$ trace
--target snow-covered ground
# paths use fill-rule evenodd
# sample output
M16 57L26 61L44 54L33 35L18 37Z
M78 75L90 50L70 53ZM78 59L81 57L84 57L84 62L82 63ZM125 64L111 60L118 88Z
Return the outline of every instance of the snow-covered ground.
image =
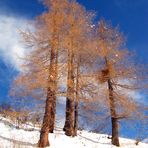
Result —
M21 129L16 129L15 126L11 120L1 117L0 120L0 148L35 148L39 138L39 129L37 128L33 131L30 130L34 127L30 125L25 125L20 128ZM108 137L107 135L92 133L85 131L78 131L78 136L73 138L65 136L63 131L62 130L62 129L57 127L54 134L49 134L50 148L115 148L115 146L111 145L111 141ZM148 148L148 144L139 142L141 143L137 144L139 145L135 145L135 141L133 140L126 139L122 138L120 138L121 148Z

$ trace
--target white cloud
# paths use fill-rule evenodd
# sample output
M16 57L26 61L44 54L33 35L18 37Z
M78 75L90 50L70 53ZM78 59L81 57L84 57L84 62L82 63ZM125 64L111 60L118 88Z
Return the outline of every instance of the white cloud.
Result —
M11 64L15 68L20 71L21 69L22 59L21 61L19 57L24 57L25 55L25 49L22 44L21 42L21 38L19 34L18 29L25 29L27 26L27 20L26 18L22 18L18 16L14 16L0 15L0 55L6 63Z

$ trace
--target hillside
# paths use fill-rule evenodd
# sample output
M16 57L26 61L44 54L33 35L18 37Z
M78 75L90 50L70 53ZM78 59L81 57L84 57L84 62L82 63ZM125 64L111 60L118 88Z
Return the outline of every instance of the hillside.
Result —
M31 123L25 124L20 126L20 129L17 129L15 123L9 119L3 118L5 117L0 117L0 148L35 148L39 138L39 128L34 128L32 124L31 126ZM61 128L57 127L54 134L50 134L49 136L50 144L51 144L50 148L97 148L113 148L116 146L112 146L110 140L107 135L92 133L85 131L78 131L78 136L74 138L69 137L65 136ZM121 148L147 148L148 146L148 144L139 142L141 143L137 144L139 145L135 145L135 141L133 140L128 139L120 138L121 144Z

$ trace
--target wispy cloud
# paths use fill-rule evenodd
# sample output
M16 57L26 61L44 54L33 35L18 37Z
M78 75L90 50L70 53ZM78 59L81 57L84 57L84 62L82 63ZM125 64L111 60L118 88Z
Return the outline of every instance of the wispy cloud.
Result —
M20 36L18 32L18 29L25 29L27 26L27 20L26 18L22 18L18 16L10 16L3 14L4 15L0 15L0 55L7 64L11 64L15 68L18 70L20 70L20 66L22 62L19 57L24 57L25 53L25 48L24 50L23 46L20 41Z

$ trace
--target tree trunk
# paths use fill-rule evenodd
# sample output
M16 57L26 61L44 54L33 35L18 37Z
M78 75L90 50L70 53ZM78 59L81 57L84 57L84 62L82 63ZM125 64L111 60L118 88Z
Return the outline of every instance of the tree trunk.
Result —
M44 147L49 146L48 135L49 132L53 132L50 128L54 125L53 122L54 124L53 118L53 114L55 114L54 105L53 107L54 99L56 99L55 84L55 49L53 48L52 47L50 61L50 65L48 81L48 86L49 84L47 91L47 97L45 107L45 112L43 120L43 122L40 134L40 139L38 145L40 147Z
M109 78L108 82L109 94L110 108L111 116L112 130L112 144L118 146L120 146L119 141L119 134L118 131L119 133L118 128L118 121L116 113L115 102L113 96L113 89L112 84Z
M48 138L48 133L46 133L42 132L40 136L40 140L38 144L38 146L39 148L43 148L49 146L50 146L50 144Z
M54 132L55 122L56 106L56 96L54 96L52 101L52 105L51 114L50 112L51 118L49 124L49 133L53 133Z
M108 87L109 91L109 95L110 111L111 116L112 132L112 144L118 146L120 146L119 141L119 136L118 121L116 111L115 101L114 99L113 92L113 88L110 76L109 65L107 58L106 56L105 58L105 62L107 67L105 75L104 75L107 79Z
M76 100L76 102L75 101L74 136L77 136L77 130L78 130L78 101ZM77 98L76 98L77 99Z
M111 120L112 120L112 144L118 146L120 146L119 141L118 128L118 122L117 118L113 118L113 116Z
M76 74L77 72L76 77L76 92L75 105L75 112L74 125L74 135L77 136L78 124L78 113L79 99L79 81L80 67L80 59L79 57L77 65L77 69Z
M56 95L54 95L52 105L51 115L51 119L49 125L50 123L49 128L49 133L53 133L55 125L55 121L56 109ZM58 50L56 49L55 55L56 53L55 60L55 66L54 64L55 68L55 76L54 83L55 87L54 85L55 91L56 94L57 86L57 82L58 68Z
M52 39L53 39L52 44L52 48L50 62L50 69L51 75L52 77L50 78L51 80L49 83L50 86L51 84L55 93L53 96L53 98L51 102L52 106L52 108L50 114L51 116L49 124L49 133L53 133L54 131L55 123L56 107L56 97L57 81L57 72L58 68L57 70L58 66L58 45L59 41L57 33L56 22L55 18L53 18L53 22L54 26L53 31L54 29ZM57 13L56 11L54 15L56 16L56 12Z
M74 56L73 50L71 50L72 48L68 50L68 69L67 84L67 91L66 106L66 114L65 121L64 130L66 135L69 136L74 136L74 68L73 64Z
M51 119L51 115L50 114L52 109L52 105L51 103L53 99L54 93L49 87L47 92L48 96L46 100L45 110L44 119L43 117L43 122L40 134L40 139L38 143L38 146L41 147L45 147L50 145L49 142L48 138L49 128L49 123Z

